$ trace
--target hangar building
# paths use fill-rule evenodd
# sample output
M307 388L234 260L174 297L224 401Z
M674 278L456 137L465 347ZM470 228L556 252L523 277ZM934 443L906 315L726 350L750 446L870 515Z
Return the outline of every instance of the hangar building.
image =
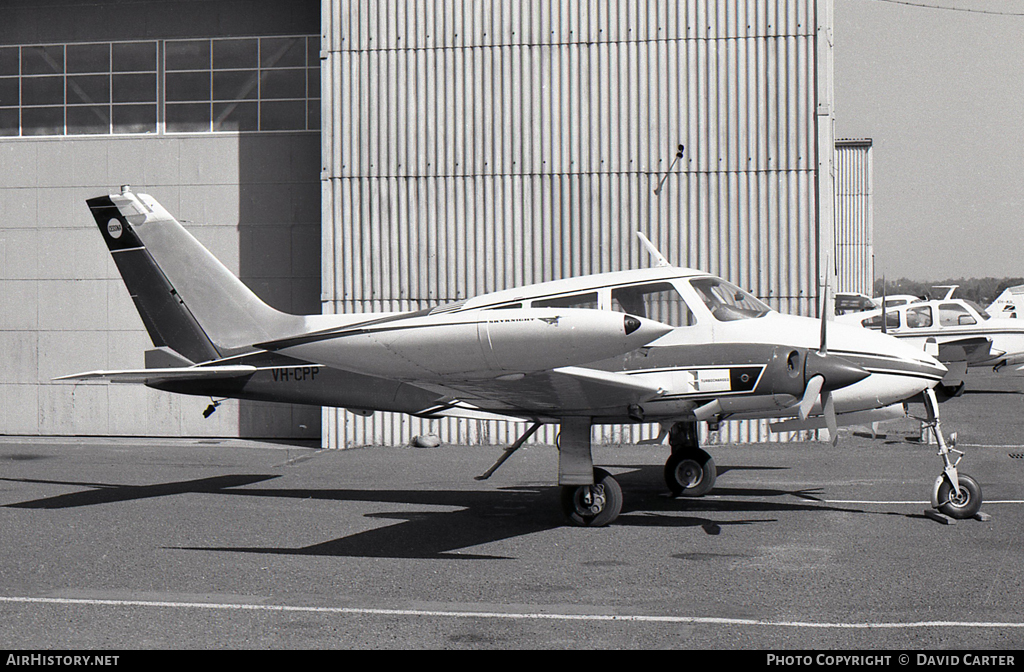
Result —
M837 193L832 90L832 0L608 0L365 0L282 1L13 0L0 29L0 355L6 375L0 382L0 431L4 434L317 437L328 447L399 442L429 430L450 441L503 442L516 430L501 423L429 422L389 415L357 416L342 410L230 401L205 420L206 398L181 397L132 386L51 383L54 376L91 369L141 367L149 340L83 202L125 184L156 197L265 300L279 309L295 313L415 309L519 284L648 265L633 232L643 230L674 263L706 269L746 287L781 311L815 315L825 275L835 287ZM725 423L720 440L768 440L763 423ZM646 438L656 427L600 429L606 440ZM669 170L678 145L685 145L684 158Z

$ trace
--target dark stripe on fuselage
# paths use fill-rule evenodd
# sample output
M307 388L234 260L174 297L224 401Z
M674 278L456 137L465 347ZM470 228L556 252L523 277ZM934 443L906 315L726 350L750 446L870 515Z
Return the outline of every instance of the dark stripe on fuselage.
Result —
M375 328L380 325L409 318L421 317L430 314L429 310L393 316L356 324L279 340L256 344L255 347L267 350L279 350L319 342L372 333L380 333L405 330L463 325L470 326L478 325L487 321L423 324Z
M765 386L761 385L763 374L775 356L786 356L791 349L807 353L813 349L777 344L722 343L718 344L693 344L642 348L621 358L610 360L591 366L632 376L649 374L697 371L704 369L726 369L734 370L759 366L763 370L752 388L715 392L696 390L692 392L673 392L658 399L665 400L682 398L695 399L770 393L766 388L773 386L776 381L764 380ZM937 382L945 375L938 368L925 362L907 359L895 355L845 350L832 350L829 354L843 359L871 373L916 378Z

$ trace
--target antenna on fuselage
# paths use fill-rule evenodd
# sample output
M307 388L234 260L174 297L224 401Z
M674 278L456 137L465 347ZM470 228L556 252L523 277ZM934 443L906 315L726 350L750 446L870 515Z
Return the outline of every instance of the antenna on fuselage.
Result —
M645 248L656 261L655 266L658 267L669 267L672 265L668 260L648 238L640 231L636 231L637 235Z

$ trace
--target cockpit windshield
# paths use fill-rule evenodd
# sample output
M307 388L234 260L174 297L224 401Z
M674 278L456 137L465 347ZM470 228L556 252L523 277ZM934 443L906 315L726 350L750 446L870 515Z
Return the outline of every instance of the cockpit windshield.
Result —
M702 277L690 280L690 284L700 297L716 319L720 321L730 321L763 317L772 309L748 292L722 279L713 277Z
M979 315L984 320L991 319L991 315L981 306L975 302L971 300L965 300Z

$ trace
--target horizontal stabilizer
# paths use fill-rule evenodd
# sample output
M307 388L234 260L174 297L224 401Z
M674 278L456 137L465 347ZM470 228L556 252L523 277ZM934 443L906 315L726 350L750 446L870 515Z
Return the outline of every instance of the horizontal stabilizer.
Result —
M248 376L256 372L256 367L247 365L224 365L220 366L157 368L121 370L101 370L68 375L54 378L55 381L99 381L103 382L147 384L162 381L177 381L222 379Z
M836 416L838 426L863 425L906 417L906 413L903 404L894 404L884 408L841 414ZM802 420L797 418L770 424L770 431L779 432L823 429L827 427L825 416L815 416Z

